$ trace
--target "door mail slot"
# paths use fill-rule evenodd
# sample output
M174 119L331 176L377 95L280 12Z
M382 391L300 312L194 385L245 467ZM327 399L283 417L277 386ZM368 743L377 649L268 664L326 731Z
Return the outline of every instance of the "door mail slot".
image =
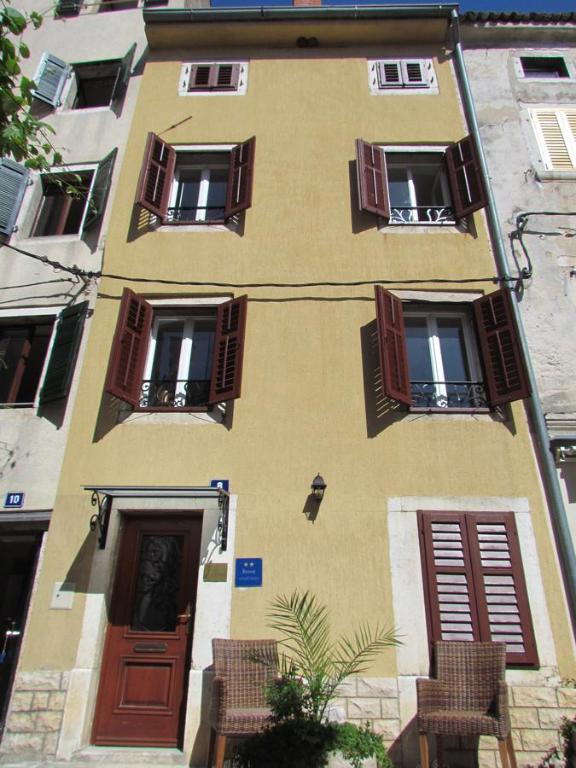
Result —
M133 651L137 653L165 653L167 649L167 643L136 643L133 648Z

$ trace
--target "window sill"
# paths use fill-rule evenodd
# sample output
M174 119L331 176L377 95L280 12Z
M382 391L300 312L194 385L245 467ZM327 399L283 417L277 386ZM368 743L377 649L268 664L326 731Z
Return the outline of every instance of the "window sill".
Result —
M134 408L134 412L143 413L179 413L183 412L190 413L211 413L214 408L207 406L199 406L195 407L149 407L151 408L143 407L138 407Z
M571 182L576 181L576 169L572 171L553 170L549 171L535 171L535 179L542 182L551 181L558 181L562 182L567 181Z
M156 227L155 231L164 233L167 232L219 232L229 232L233 233L237 232L237 225L234 223L227 223L221 221L212 223L202 222L163 223Z
M410 413L425 414L463 414L467 415L484 414L490 414L491 410L488 408L435 408L417 407L409 406L408 409Z

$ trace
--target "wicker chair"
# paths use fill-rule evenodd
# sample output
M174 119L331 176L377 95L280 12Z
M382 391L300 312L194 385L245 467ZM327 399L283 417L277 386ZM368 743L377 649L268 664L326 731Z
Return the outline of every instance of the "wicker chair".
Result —
M210 722L212 730L211 734L208 766L211 768L215 750L215 768L222 768L224 761L227 737L244 737L262 731L271 713L266 701L265 690L267 685L278 676L278 657L277 642L273 640L246 640L212 639L215 678L213 682L211 715Z
M429 768L429 750L427 733L436 734L439 766L443 760L442 736L467 736L494 735L498 741L502 768L518 768L511 737L507 686L505 680L505 667L506 647L504 643L442 641L435 643L436 679L417 679L417 720L420 744L421 768Z

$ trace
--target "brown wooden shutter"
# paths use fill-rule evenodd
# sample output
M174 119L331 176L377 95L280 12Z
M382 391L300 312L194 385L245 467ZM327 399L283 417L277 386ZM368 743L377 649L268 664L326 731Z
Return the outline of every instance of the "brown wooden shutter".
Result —
M174 172L176 157L176 150L153 133L149 133L147 140L143 163L137 188L136 203L140 205L162 219L166 216Z
M361 139L356 139L356 160L359 204L360 210L364 210L382 217L388 222L390 217L390 207L385 155L384 150L379 146L365 142Z
M193 64L191 68L188 90L209 90L211 86L212 75L215 70L215 66L208 64Z
M218 90L236 90L238 86L240 68L240 64L220 64L216 66L216 79L214 87Z
M225 213L226 220L251 206L255 149L255 136L243 143L232 148L230 156L230 162Z
M474 640L507 642L507 664L538 666L538 660L514 517L513 513L454 513L419 511L418 518L429 639L431 647L436 640Z
M465 517L464 513L418 512L418 518L429 641L432 649L433 643L439 640L481 640L473 571L470 556Z
M538 666L538 659L526 588L516 527L513 512L495 514L472 513L466 516L469 546L481 627L481 636L483 640L507 642L507 664Z
M245 295L222 304L218 305L212 371L208 404L213 405L240 397L243 361L245 330L247 306L247 297Z
M487 295L473 302L476 320L477 331L480 343L489 398L491 405L497 405L528 397L531 392L512 311L510 291L506 287Z
M412 405L412 399L409 375L403 311L401 301L380 286L375 286L376 310L380 364L384 394L408 406Z
M116 397L129 403L134 406L139 405L142 378L150 335L153 311L149 303L142 297L126 287L123 292L105 385L105 390Z
M455 218L458 220L486 206L487 200L478 153L472 136L468 136L447 148L445 156Z

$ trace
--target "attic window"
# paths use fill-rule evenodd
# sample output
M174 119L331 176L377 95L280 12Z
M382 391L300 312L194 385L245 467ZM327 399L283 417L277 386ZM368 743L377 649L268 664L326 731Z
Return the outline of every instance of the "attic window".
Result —
M525 78L536 79L550 79L569 78L570 76L566 63L563 57L541 56L528 56L524 57L520 57L520 61L523 75Z
M368 61L370 89L372 93L424 90L428 91L432 90L437 91L437 85L431 60L425 59L381 59Z

